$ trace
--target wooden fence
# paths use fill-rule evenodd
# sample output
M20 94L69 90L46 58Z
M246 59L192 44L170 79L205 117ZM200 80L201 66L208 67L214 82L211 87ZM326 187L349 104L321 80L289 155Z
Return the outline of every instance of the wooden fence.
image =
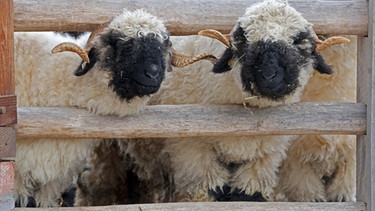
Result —
M107 207L38 208L32 210L67 210L72 211L85 210L89 211L104 210L235 210L375 210L375 105L374 38L374 2L365 0L340 0L320 1L288 0L290 4L303 14L314 26L315 31L320 34L359 34L358 53L357 103L298 103L298 108L285 106L276 108L258 109L250 116L236 106L203 106L193 105L149 106L143 114L120 118L110 117L100 117L78 109L68 108L16 108L16 99L14 95L13 31L89 31L121 12L123 8L133 9L144 8L164 19L172 35L196 34L200 29L213 28L228 33L238 16L242 15L247 6L260 0L239 0L235 1L217 0L183 0L179 1L169 0L146 0L142 1L120 0L104 0L98 1L80 0L0 0L0 162L0 210L12 210L14 205L11 192L13 185L13 171L16 136L23 137L97 138L110 137L173 137L270 134L357 134L357 202L327 203L281 203L276 202L258 203L254 202L196 203L174 203L106 206ZM295 119L285 118L285 111L291 112ZM104 120L112 127L101 127ZM26 208L16 208L17 211L29 210ZM127 121L138 124L130 125L126 125ZM302 119L309 119L308 124ZM162 127L158 126L162 120ZM247 124L240 123L245 120Z

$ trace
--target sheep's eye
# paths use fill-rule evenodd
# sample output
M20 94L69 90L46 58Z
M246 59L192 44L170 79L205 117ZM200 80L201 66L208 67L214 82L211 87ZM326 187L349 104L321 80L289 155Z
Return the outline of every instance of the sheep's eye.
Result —
M172 47L172 42L168 39L166 40L164 40L164 45L168 48Z
M308 42L308 39L304 38L306 39L295 39L293 42L293 44L297 45L302 44L304 44Z
M309 40L307 39L301 39L303 40L298 40L298 42L294 41L294 44L305 44L309 43Z
M293 44L297 45L301 44L305 44L309 42L308 38L309 34L308 32L300 32L297 36L293 37Z
M163 40L168 40L169 38L169 37L166 33L163 37Z
M246 40L247 33L244 31L242 27L238 27L237 30L236 29L233 33L233 36L234 40L241 42L245 42Z
M155 38L156 37L156 33L154 32L149 32L147 35L151 38Z
M138 30L137 35L138 38L143 37L145 36L144 32L140 31L139 32Z

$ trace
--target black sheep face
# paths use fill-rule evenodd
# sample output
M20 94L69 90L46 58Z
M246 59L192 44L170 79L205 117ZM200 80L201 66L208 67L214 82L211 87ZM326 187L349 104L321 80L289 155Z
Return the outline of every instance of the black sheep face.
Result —
M253 96L257 96L261 99L267 99L280 102L285 101L295 101L310 77L314 69L322 73L331 74L332 70L325 62L323 58L315 51L315 46L316 35L312 29L312 25L305 20L302 15L288 5L275 1L265 1L247 9L245 15L239 18L231 33L231 48L228 48L220 59L215 65L213 71L217 73L225 72L235 68L238 75L237 82L241 82L243 90Z
M213 71L218 73L227 71L232 68L227 62L233 59L241 65L241 80L244 91L251 93L252 95L277 101L293 94L297 87L301 86L300 79L300 74L310 74L308 70L315 68L321 73L332 74L331 68L327 65L322 57L314 51L315 47L315 43L313 37L310 32L306 31L299 32L296 36L291 37L292 44L286 42L282 40L263 40L248 44L244 35L245 31L239 26L232 35L236 41L232 43L233 47L229 49L225 52L220 60L214 67Z
M250 92L254 95L268 98L274 100L282 99L291 94L296 90L298 86L302 86L300 82L301 75L305 74L310 75L309 69L315 69L324 74L331 74L332 72L331 68L327 65L322 57L315 52L315 42L312 35L307 31L303 31L290 38L293 42L292 44L282 41L260 41L250 45L246 46L243 52L236 52L238 57L240 53L244 58L239 62L242 64L241 77L244 88L244 90Z
M244 57L239 61L242 65L241 74L242 83L245 91L249 92L253 95L268 98L274 100L282 99L286 96L292 94L300 84L299 79L300 74L311 62L315 56L314 51L315 46L314 41L307 32L301 32L300 34L293 38L293 45L289 45L288 43L281 41L273 41L267 40L258 42L238 48L244 50L234 52L239 59L240 56ZM238 31L242 31L240 27Z
M158 91L164 78L165 71L170 69L169 49L171 45L168 37L162 42L158 39L154 33L135 37L128 37L118 31L110 30L105 33L101 34L99 40L100 46L94 46L89 53L90 63L86 65L85 69L93 67L95 63L100 68L108 72L111 78L108 85L117 95L120 99L129 101L135 97L143 97L154 93Z

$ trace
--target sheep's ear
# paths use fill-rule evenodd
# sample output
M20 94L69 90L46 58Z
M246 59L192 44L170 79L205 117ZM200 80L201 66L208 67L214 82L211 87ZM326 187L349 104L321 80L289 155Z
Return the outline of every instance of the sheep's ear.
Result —
M314 57L314 62L313 66L315 70L316 69L319 72L323 74L332 74L333 72L331 68L325 61L323 57L319 54L315 54L313 55Z
M242 27L240 27L239 23L237 23L234 30L230 33L234 41L235 39L235 44L231 42L231 46L225 50L223 54L219 60L214 66L213 71L215 73L221 73L229 71L233 68L233 63L232 65L234 54L236 54L236 56L243 55L244 49L246 45L246 41L245 32ZM229 39L228 36L226 39L230 40Z
M95 64L97 60L97 55L96 50L95 48L91 48L90 53L89 51L88 56L90 61L89 63L85 63L84 60L79 67L75 70L74 75L79 76L81 76L87 73Z
M226 72L232 69L231 64L230 64L232 60L233 56L233 53L231 49L229 48L227 49L226 49L220 59L214 64L213 71L215 73L221 73Z

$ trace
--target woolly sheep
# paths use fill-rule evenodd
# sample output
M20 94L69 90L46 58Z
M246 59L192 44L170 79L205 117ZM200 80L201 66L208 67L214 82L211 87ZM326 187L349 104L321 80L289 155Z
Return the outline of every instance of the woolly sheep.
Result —
M267 0L247 8L245 15L239 18L231 33L231 46L226 49L219 47L214 41L196 37L182 38L176 38L174 48L180 50L189 49L198 51L202 48L211 52L220 54L224 51L223 55L213 69L213 73L208 71L207 64L195 64L174 74L169 75L158 93L151 99L150 104L179 104L192 103L215 104L229 103L246 104L259 107L276 106L300 101L302 92L315 68L319 73L332 74L331 68L325 63L323 58L315 49L316 45L321 45L314 32L311 24L307 21L293 8L283 3L276 1ZM285 158L288 147L297 136L251 136L249 137L212 137L190 138L169 138L162 143L154 141L149 143L149 148L156 148L162 146L161 160L171 166L163 172L169 172L172 177L174 191L171 201L241 200L254 200L258 201L271 200L274 194L274 189L278 183L278 169ZM150 159L149 153L144 145L128 142L129 148L128 153L135 161L137 167L135 172L145 181L162 180L151 176L142 176L162 171L158 160L155 155ZM225 75L214 73L230 72ZM132 154L135 147L137 152Z
M77 40L50 32L22 33L15 33L15 81L18 106L67 106L83 108L100 115L112 115L123 116L139 112L147 102L152 94L158 91L165 74L165 70L171 70L171 61L173 56L167 30L162 21L142 10L138 10L133 12L125 11L113 20L103 32L96 34L88 44L88 54L89 62L82 62L75 54L67 53L52 56L49 51L59 43L72 42L81 47L89 36L85 35ZM27 206L30 199L35 199L35 206L58 206L60 193L72 182L74 176L83 171L85 167L85 160L96 146L100 144L100 140L74 140L22 138L17 140L17 151L15 171L15 184L14 195L18 205ZM76 70L73 75L71 70Z
M108 156L114 159L123 160L124 153L130 156L127 169L116 170L108 167L118 165L102 159L100 165L96 165L95 172L98 177L94 177L93 181L100 180L91 184L93 190L104 190L105 194L95 194L99 201L94 205L103 205L117 203L132 203L192 200L196 201L207 200L264 200L268 195L268 200L272 200L270 197L278 180L278 167L286 155L286 151L290 143L297 136L262 136L264 137L216 138L191 138L162 140L146 139L124 139L116 143L122 149L113 151ZM233 59L234 66L231 74L214 74L210 63L199 63L167 74L166 80L158 93L151 98L150 104L182 104L201 103L205 104L246 103L260 107L300 101L323 100L348 100L348 92L355 93L353 86L353 60L345 60L344 56L351 58L356 53L352 50L355 41L349 47L343 46L336 47L334 51L327 50L322 52L326 59L338 70L339 74L329 75L321 75L316 72L310 77L313 65L330 73L330 69L325 66L320 55L313 51L315 37L310 25L306 21L302 21L307 28L302 27L302 31L306 30L306 39L292 36L301 28L295 28L286 32L296 40L288 41L307 51L311 50L312 55L318 62L308 61L306 77L295 92L285 99L267 100L263 97L253 98L253 94L243 91L240 76L241 60ZM207 50L219 55L226 50L222 44L204 37L194 36L187 37L170 37L175 50L194 55ZM127 192L135 192L135 196L124 196L117 187L123 185L132 189ZM249 189L239 187L237 178L250 181ZM303 20L297 12L287 6L291 19L297 14L297 21ZM248 175L237 173L249 166ZM234 32L237 26L244 22L239 21L237 25L232 32L232 38L237 37ZM309 81L304 90L300 99L299 95L308 79ZM281 12L285 5L276 3ZM261 5L272 6L273 2L266 2ZM136 179L127 177L130 174L135 173ZM252 188L254 194L250 197L248 190ZM136 185L132 187L126 185L135 181ZM346 48L350 52L341 52ZM322 86L322 81L328 82ZM345 95L338 95L334 93L342 93ZM287 174L281 176L287 178Z
M356 183L356 147L355 136L343 135L304 135L297 138L290 146L287 153L287 157L284 161L280 169L280 181L276 189L276 191L281 198L277 200L296 201L355 201ZM357 49L357 36L348 36L352 42L344 45L334 46L322 52L323 57L334 67L336 74L328 75L314 75L307 84L302 95L302 101L335 101L356 102L356 71Z

